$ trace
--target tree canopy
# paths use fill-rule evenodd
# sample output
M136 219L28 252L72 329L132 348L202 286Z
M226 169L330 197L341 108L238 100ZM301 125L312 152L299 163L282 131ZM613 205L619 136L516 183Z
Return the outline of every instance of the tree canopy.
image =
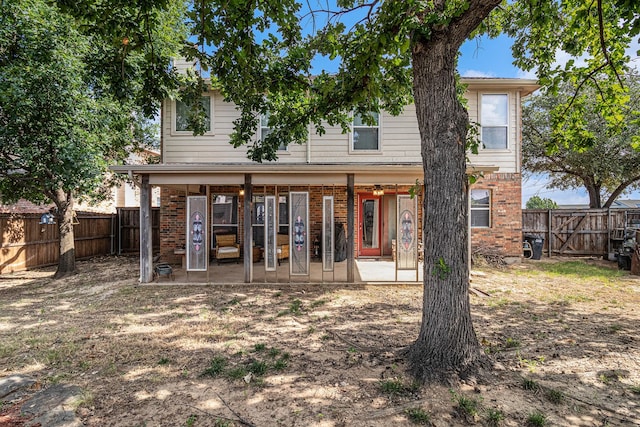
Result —
M558 209L558 204L551 199L547 198L542 198L536 195L529 198L526 203L526 209Z
M105 57L111 58L109 46L101 38L83 32L82 23L45 1L35 0L3 0L0 19L0 198L7 204L23 198L36 203L54 202L61 239L58 277L74 271L75 263L72 220L75 198L100 198L110 189L108 167L121 162L144 141L146 125L144 111L152 112L157 99L149 98L144 86L152 87L153 78L147 82L141 74L133 81L134 73L128 71L127 64L146 63L143 55L131 55L122 63L121 74L115 79L105 66ZM165 54L167 64L170 57L166 49L156 48ZM127 87L124 94L120 87Z
M620 115L614 122L608 119L597 98L596 88L590 87L583 89L585 96L581 106L582 113L581 126L574 122L571 126L558 128L554 126L553 114L559 107L564 108L573 99L576 88L567 82L556 91L546 90L528 100L523 107L523 169L530 174L548 174L550 179L548 186L552 188L567 189L585 188L588 192L591 208L608 208L624 192L638 187L640 183L640 151L635 147L640 137L640 81L635 74L623 75L628 102L620 107Z

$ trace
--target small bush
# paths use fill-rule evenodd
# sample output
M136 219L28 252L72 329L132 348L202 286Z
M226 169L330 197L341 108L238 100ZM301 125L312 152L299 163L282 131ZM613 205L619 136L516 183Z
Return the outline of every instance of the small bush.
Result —
M508 339L507 337L505 344L505 348L519 348L520 346L521 345L519 340L509 337Z
M407 395L415 392L420 389L420 384L416 382L413 382L409 384L406 383L400 379L394 378L395 379L381 380L379 384L380 390L384 393L392 396Z
M226 360L220 356L216 356L211 360L210 365L202 374L204 376L208 376L215 377L222 373L226 365Z
M456 405L458 413L468 420L475 420L478 416L481 400L468 397L461 394L458 394L451 390L452 398Z
M415 408L409 408L405 410L405 413L410 422L414 424L421 425L431 425L431 416L428 412L421 408L417 407Z
M250 372L257 376L261 376L265 374L268 369L268 364L262 361L254 361L249 365L248 369Z
M485 418L488 426L498 426L505 418L504 414L501 410L492 408L487 408L489 409L486 409Z
M394 379L392 380L382 380L380 383L380 388L383 393L391 395L398 395L403 393L405 389L403 382L399 380Z
M527 418L527 426L532 427L543 427L546 425L547 421L547 417L542 413L538 411L534 411L534 412L530 414Z
M560 404L564 399L564 395L561 391L553 389L550 389L545 392L545 397L551 402L555 404Z
M247 374L248 372L246 368L242 367L237 367L232 369L231 369L226 372L227 376L231 379L236 380L244 378Z
M526 390L535 391L535 392L539 391L540 387L538 383L532 379L524 378L522 381L522 388Z

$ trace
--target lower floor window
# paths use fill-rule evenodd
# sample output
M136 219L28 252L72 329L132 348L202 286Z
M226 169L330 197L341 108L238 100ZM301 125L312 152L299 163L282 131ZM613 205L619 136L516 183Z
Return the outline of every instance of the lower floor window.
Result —
M490 227L491 192L490 190L482 189L472 189L470 193L471 205L471 210L470 214L471 218L471 227Z

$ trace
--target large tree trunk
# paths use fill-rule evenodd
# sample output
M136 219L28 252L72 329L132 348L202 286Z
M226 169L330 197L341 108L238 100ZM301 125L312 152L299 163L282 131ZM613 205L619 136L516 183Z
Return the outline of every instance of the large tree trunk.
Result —
M584 184L589 196L589 207L593 209L598 209L602 207L601 200L601 196L600 192L601 190L601 186L596 184L592 179L588 178L583 180Z
M425 181L423 233L424 245L424 288L422 321L419 336L409 349L408 357L412 374L423 381L435 381L447 383L474 375L486 361L474 331L471 319L469 293L468 178L466 174L466 139L468 123L468 114L457 98L456 81L456 58L460 44L498 2L478 1L484 9L470 7L467 15L477 14L466 23L462 17L459 22L451 24L451 31L433 32L429 39L414 40L412 55L414 97L419 128Z
M74 234L73 217L74 200L71 194L59 189L55 193L54 202L58 208L57 219L59 229L60 241L59 245L60 253L57 270L53 279L58 279L76 273L76 266Z

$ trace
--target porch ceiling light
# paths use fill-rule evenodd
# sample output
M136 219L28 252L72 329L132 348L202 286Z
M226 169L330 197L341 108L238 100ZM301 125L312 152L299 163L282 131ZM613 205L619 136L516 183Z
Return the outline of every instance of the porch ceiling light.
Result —
M384 189L379 185L375 185L373 192L373 195L376 196L380 196L384 195Z

